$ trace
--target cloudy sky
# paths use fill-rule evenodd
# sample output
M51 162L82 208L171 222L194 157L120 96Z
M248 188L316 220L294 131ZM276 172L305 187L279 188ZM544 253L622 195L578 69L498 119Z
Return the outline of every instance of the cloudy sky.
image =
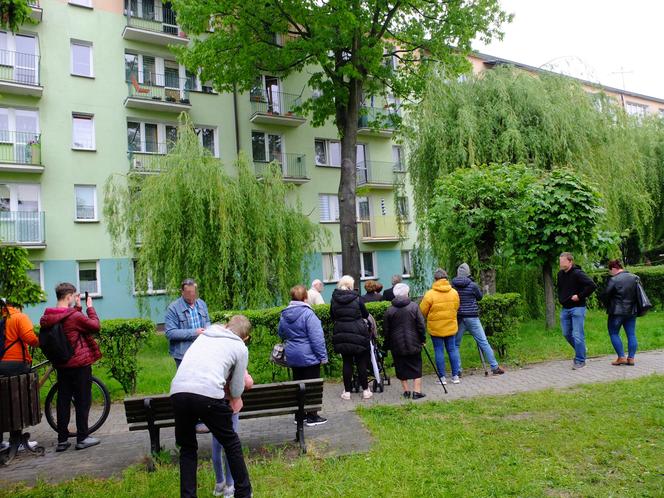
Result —
M535 66L552 67L567 74L623 89L623 76L625 89L644 94L664 98L664 65L662 61L664 46L664 0L633 0L629 2L614 0L501 0L503 9L514 14L514 21L504 27L505 35L503 42L496 41L487 46L477 42L473 48L488 54Z

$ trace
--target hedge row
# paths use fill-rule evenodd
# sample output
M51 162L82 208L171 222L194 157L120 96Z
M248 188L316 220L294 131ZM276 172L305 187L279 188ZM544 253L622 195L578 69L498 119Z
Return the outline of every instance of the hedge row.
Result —
M212 322L226 322L233 314L241 314L247 317L253 326L250 350L250 363L249 368L256 381L260 383L275 380L286 380L287 373L285 369L273 365L270 360L270 354L273 346L280 341L277 334L279 319L284 306L259 310L225 311L212 311L210 317ZM518 322L521 318L522 302L520 295L515 293L486 296L480 303L482 322L491 343L499 355L503 356L510 342L514 340L518 331ZM325 376L338 378L341 374L341 357L334 353L331 342L333 323L330 317L330 306L325 304L312 307L320 320L325 334L328 351L329 363L324 368ZM379 344L382 336L383 315L390 306L390 302L376 302L366 304L368 310L374 317L378 326Z
M640 278L646 292L656 309L660 310L664 310L664 265L656 266L640 266L628 267L627 270ZM590 301L589 306L596 308L601 308L602 306L597 297L602 289L604 289L607 281L610 275L607 270L601 270L597 271L592 271L588 273L598 286L598 290Z

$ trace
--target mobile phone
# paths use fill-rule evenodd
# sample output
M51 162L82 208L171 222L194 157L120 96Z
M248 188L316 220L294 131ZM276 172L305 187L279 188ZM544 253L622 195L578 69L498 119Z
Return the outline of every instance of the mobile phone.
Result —
M85 293L85 300L87 303L88 296L89 298L89 293L87 290Z

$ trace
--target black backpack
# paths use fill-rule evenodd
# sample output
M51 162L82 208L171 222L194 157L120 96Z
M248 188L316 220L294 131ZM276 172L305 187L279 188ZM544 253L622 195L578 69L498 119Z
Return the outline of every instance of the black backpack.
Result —
M39 344L42 351L48 360L54 365L61 365L67 363L74 353L74 349L66 337L61 320L50 327L41 327L39 335Z

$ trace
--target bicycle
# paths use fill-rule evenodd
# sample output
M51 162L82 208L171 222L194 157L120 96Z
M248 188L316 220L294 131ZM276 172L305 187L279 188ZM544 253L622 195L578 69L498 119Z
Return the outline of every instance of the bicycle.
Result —
M109 415L111 407L111 398L108 389L99 378L92 376L92 403L88 419L89 425L89 433L91 434L98 430L105 422ZM43 386L48 382L51 384L45 399L44 412L47 422L52 429L57 432L57 380L54 374L56 369L49 363L51 362L47 360L32 367L31 371L37 371L41 369L45 369L44 374L39 377L39 385L40 393ZM69 437L76 437L75 422L75 412L73 402L71 403L70 414Z

